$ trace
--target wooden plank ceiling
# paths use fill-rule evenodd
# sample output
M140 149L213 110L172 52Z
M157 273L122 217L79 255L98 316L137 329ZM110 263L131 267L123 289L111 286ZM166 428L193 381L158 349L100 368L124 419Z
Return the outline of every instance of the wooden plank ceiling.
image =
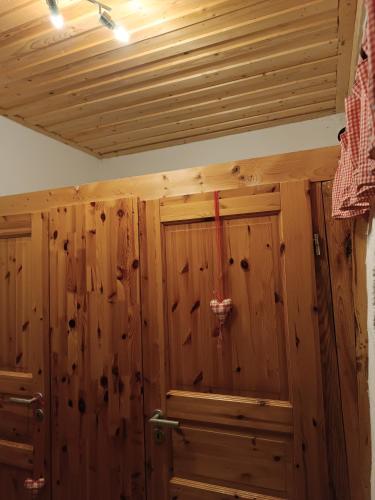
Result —
M98 24L98 13L94 6L84 0L60 0L59 5L66 21L63 30L56 30L50 23L48 10L44 0L1 0L0 5L0 108L1 114L99 157L109 157L211 138L330 114L341 110L348 86L357 0L141 0L142 10L133 10L131 0L106 0L113 8L112 15L131 31L131 42L125 46L113 38L112 32Z

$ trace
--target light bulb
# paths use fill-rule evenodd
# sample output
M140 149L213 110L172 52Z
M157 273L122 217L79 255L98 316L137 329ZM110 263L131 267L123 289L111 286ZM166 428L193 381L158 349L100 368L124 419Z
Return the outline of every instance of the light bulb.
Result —
M56 29L62 29L64 25L64 19L62 15L60 14L55 13L50 16L50 19L53 25Z
M113 31L114 31L115 38L119 41L123 43L128 43L130 39L130 35L128 31L121 25L116 25Z

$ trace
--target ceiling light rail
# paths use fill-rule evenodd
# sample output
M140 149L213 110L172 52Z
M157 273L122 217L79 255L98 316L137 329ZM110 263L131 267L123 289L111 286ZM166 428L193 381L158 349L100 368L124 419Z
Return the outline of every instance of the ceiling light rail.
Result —
M130 33L125 27L114 20L110 14L112 8L99 0L84 0L97 6L99 13L99 21L101 25L112 31L116 39L123 43L128 43L130 39ZM60 11L58 4L58 0L46 0L46 2L50 12L50 18L53 25L56 29L62 29L64 25L64 19Z

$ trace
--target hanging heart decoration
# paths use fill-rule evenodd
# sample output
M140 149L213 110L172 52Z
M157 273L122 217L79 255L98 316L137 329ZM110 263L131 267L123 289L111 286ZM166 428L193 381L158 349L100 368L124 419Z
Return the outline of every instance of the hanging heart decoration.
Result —
M25 489L30 490L33 496L37 496L45 486L46 482L44 478L40 478L36 480L34 480L29 478L25 480L24 485Z
M221 301L217 299L215 299L211 300L210 305L212 311L216 316L218 320L219 324L219 325L222 329L228 316L231 311L232 307L232 299L228 298Z
M214 194L215 220L216 236L217 252L218 272L219 270L218 277L217 290L214 292L215 298L210 301L210 306L218 321L219 336L218 337L218 348L220 348L222 344L223 334L223 328L232 308L232 298L224 298L224 275L223 271L222 228L220 217L219 192L218 194L217 190Z

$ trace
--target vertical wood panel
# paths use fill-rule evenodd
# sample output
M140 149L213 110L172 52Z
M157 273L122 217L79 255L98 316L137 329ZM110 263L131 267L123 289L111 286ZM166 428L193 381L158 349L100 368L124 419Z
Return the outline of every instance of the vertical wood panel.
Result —
M314 263L311 239L312 233L311 212L308 182L291 182L280 185L282 201L281 216L281 230L282 244L280 250L283 257L283 268L285 283L285 295L287 303L288 345L291 368L291 389L294 411L295 473L296 483L295 499L328 499L328 476L326 467L325 430L322 383L320 377L320 353L316 295L316 285L314 277Z
M368 499L369 477L362 477L362 471L370 469L367 464L369 457L369 423L367 385L367 338L366 311L357 311L358 307L366 309L367 299L362 292L366 290L364 269L365 263L365 244L357 239L361 246L353 255L353 220L336 220L331 217L331 203L332 187L331 183L323 183L323 193L332 287L332 293L338 354L338 360L348 464L349 472L349 481L352 499ZM353 259L356 259L359 267L359 274L355 273L353 267ZM355 297L355 288L359 292L356 309L354 303Z
M100 202L56 209L52 212L50 237L51 277L51 289L55 291L51 307L52 357L54 421L53 431L54 481L54 499L76 498L82 500L96 498L121 498L144 499L144 462L142 374L140 319L138 220L136 200L118 200L111 202Z
M322 188L321 183L314 183L312 187L311 195L314 234L319 236L320 255L315 255L315 264L317 283L317 298L318 302L321 360L321 364L325 410L326 433L329 474L330 491L332 499L353 500L355 488L351 491L349 487L349 475L347 459L347 453L343 420L344 420L342 405L335 326L334 320L329 256L327 243L326 222L324 210ZM332 222L330 216L328 222Z
M372 463L371 462L371 425L369 407L368 380L368 340L367 317L367 306L368 302L366 280L366 250L368 227L368 221L364 216L355 220L353 231L353 282L354 304L357 330L356 335L357 381L358 391L358 409L360 426L359 430L360 464L360 483L364 499L369 500L371 496L371 489L370 480Z
M51 464L50 445L51 441L50 412L50 379L51 375L50 367L49 308L49 275L48 242L49 220L48 214L42 213L32 214L32 238L31 257L32 269L30 285L32 288L30 338L30 359L33 376L34 393L40 392L44 395L45 401L43 409L44 417L42 421L35 420L33 444L35 449L34 460L34 478L43 477L47 480L46 487L42 492L41 499L47 499L51 496Z
M166 410L165 404L166 382L165 372L167 365L165 357L164 330L164 306L163 301L164 295L162 269L162 247L160 217L160 205L159 200L140 203L141 224L140 229L142 289L142 328L144 383L144 400L145 422L147 489L148 498L154 500L165 500L168 496L169 460L169 446L156 444L151 426L148 421L154 410L159 409Z

